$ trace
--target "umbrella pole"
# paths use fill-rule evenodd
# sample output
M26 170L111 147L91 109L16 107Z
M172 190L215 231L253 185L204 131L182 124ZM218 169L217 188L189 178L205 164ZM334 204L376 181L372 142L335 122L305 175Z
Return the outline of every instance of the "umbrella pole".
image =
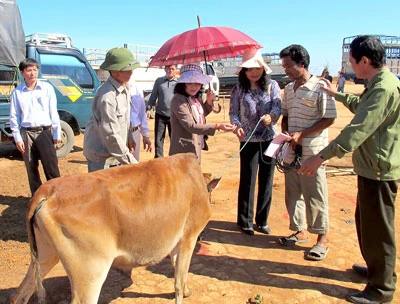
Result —
M204 58L205 64L205 69L206 75L208 75L207 62L207 56L206 51L203 51ZM218 103L218 108L217 110L214 106L214 101L212 104L212 111L215 113L220 113L221 109L220 103L219 105ZM199 28L201 27L201 23L199 15L197 15L198 26ZM212 89L210 84L209 83L209 87L210 91Z
M212 104L212 111L215 113L220 113L221 111L221 106L222 105L218 104L218 108L214 107L214 101ZM205 64L205 71L208 76L207 62L207 58L206 51L203 51ZM211 85L209 82L209 89L212 90Z

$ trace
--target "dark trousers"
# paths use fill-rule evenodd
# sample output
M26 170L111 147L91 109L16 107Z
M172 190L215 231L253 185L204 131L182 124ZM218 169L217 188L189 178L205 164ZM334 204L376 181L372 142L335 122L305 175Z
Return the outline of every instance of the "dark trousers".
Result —
M397 278L395 271L396 254L395 231L394 221L395 215L395 202L398 186L398 181L377 181L358 176L358 190L357 205L355 215L356 226L359 243L362 255L366 262L368 269L368 282L365 291L370 294L381 300L391 299L395 291Z
M238 205L237 224L242 227L249 228L253 228L255 186L258 175L258 190L256 211L255 218L256 225L261 226L266 226L272 200L272 189L275 164L275 160L262 154L267 148L270 142L248 142L244 148L240 153L240 178L238 196ZM244 143L241 143L240 147L242 148Z
M46 179L47 180L54 178L60 177L60 174L58 166L58 160L53 142L51 129L47 129L42 131L29 131L23 128L21 130L21 135L23 139L25 147L25 153L23 153L23 159L25 164L32 196L36 190L42 185L38 168L40 159L42 164Z
M163 157L163 153L164 141L166 135L166 131L168 128L168 133L169 137L171 134L171 130L170 117L164 116L156 113L155 118L155 132L154 130L155 136L155 158L162 157Z

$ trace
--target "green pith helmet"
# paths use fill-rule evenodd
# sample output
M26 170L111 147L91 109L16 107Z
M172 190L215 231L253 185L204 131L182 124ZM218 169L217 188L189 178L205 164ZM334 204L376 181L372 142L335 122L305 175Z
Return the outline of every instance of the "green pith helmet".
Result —
M107 52L106 56L105 61L101 64L100 69L111 71L129 71L139 67L140 65L135 59L132 53L129 49L120 47L115 48L111 49Z

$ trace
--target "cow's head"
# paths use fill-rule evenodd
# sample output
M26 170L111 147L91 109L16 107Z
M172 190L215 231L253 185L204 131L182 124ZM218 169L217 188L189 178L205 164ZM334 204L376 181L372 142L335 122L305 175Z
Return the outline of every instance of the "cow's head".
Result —
M216 189L219 184L221 177L216 177L212 178L212 174L210 173L203 173L203 175L205 182L207 185L207 189L210 194L214 189Z

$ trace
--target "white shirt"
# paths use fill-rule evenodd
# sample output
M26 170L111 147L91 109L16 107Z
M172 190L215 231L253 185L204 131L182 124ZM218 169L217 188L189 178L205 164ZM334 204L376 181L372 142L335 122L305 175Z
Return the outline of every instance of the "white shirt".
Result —
M131 122L131 126L134 127L140 126L140 131L142 135L147 137L149 133L148 121L146 113L146 108L143 93L138 87L136 83L132 78L128 83L128 87L131 95L131 114L130 118Z
M38 80L34 89L29 89L24 82L13 90L10 99L10 126L15 141L17 142L22 141L20 130L21 127L31 127L52 126L53 134L53 139L61 139L61 129L59 116L57 110L57 101L54 89L49 83Z

